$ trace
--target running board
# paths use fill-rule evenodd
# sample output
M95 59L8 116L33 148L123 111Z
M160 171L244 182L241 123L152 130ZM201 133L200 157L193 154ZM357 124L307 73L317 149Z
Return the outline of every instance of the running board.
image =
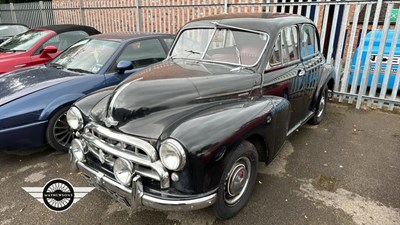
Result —
M287 136L291 135L292 133L302 125L306 123L314 114L315 113L310 111L308 115L301 121L297 124L290 130L288 131Z

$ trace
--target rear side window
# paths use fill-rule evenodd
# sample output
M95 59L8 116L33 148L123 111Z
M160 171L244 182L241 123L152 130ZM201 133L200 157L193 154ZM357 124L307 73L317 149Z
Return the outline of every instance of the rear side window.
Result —
M131 61L135 68L139 67L143 67L163 60L167 57L164 49L158 39L150 39L148 40L138 41L127 45L120 56L118 57L117 62L122 61Z
M318 52L319 51L317 42L317 38L314 26L307 24L306 24L302 26L301 37L301 55L303 58L314 54Z

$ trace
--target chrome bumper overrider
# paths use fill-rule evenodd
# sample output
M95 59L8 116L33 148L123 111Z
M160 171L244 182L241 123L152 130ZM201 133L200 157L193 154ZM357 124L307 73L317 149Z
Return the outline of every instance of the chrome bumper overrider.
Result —
M76 161L71 154L72 162L86 177L90 184L108 193L113 197L122 203L133 208L139 207L141 205L161 210L194 210L207 207L215 203L216 199L216 193L207 196L203 196L198 198L181 200L179 199L173 200L160 198L151 196L144 193L140 175L136 175L132 180L131 188L125 187L104 174L88 166L81 162Z

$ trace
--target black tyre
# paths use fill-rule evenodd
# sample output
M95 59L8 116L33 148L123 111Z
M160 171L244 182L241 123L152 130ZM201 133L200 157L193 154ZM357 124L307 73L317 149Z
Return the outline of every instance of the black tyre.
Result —
M73 130L71 130L67 122L66 117L66 113L70 107L69 106L61 109L55 113L49 121L48 126L46 132L46 139L49 145L56 150L66 152L68 152L69 147L71 142L73 138Z
M328 90L327 86L325 86L320 95L316 109L314 116L308 121L308 123L314 125L318 125L323 119L325 114L328 96Z
M217 218L222 219L227 219L237 214L247 203L250 197L256 181L258 164L258 154L254 145L250 142L244 141L232 152L227 156L223 162L225 167L219 186L217 193L217 199L213 207L213 210Z

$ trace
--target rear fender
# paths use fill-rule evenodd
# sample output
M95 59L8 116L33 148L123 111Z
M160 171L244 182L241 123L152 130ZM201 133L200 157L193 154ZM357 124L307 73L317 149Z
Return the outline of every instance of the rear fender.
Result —
M333 90L334 84L335 75L335 71L331 64L327 64L323 66L321 74L321 79L320 79L318 84L314 95L310 107L312 111L315 111L316 107L322 92L326 84L330 90ZM331 80L332 84L329 83Z

